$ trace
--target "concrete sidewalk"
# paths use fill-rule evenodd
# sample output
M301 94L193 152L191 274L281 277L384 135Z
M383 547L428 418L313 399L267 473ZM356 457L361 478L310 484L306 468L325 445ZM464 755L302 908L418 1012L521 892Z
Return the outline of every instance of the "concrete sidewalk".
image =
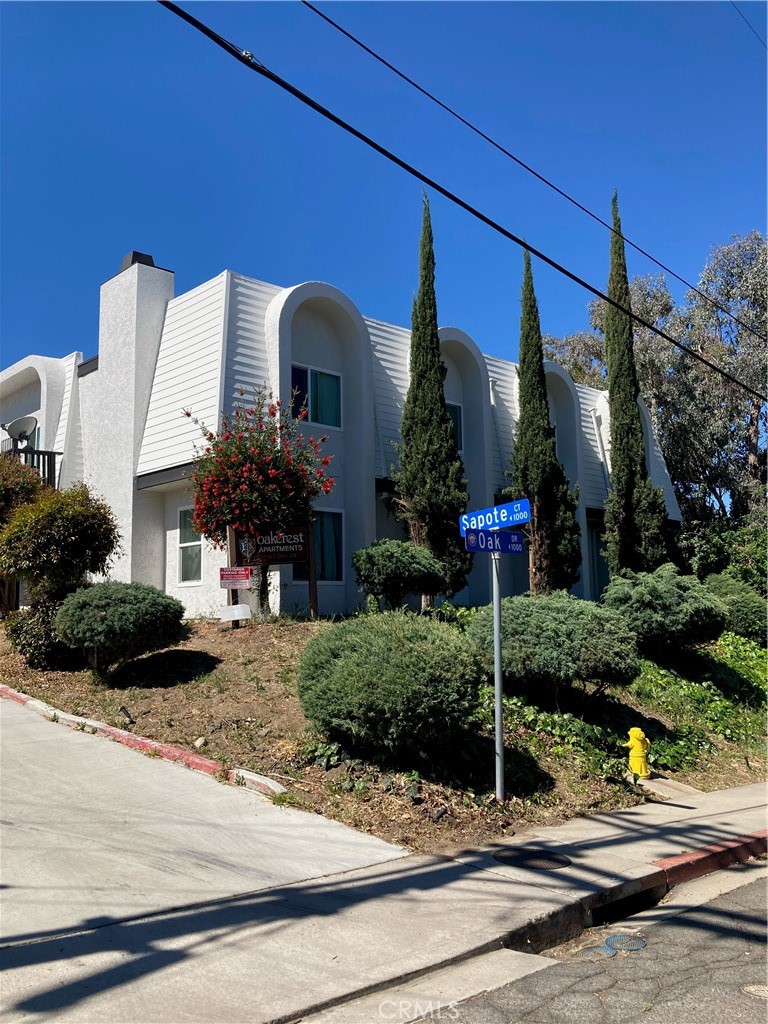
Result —
M318 1019L364 1024L379 1017L356 1017L351 999L457 963L469 969L479 955L493 951L495 985L540 968L537 952L553 939L578 934L607 904L647 891L659 896L669 885L765 850L766 802L763 784L712 793L682 792L672 800L572 821L557 829L535 829L502 844L435 857L403 856L403 851L314 816L274 807L256 794L219 784L159 759L149 760L101 739L47 723L31 711L3 703L4 818L25 813L21 835L32 852L40 835L49 835L49 855L15 862L13 887L4 891L4 905L12 926L6 928L2 1021L111 1021L139 1024L186 1021L216 1024L287 1022L333 1006ZM90 784L86 806L65 802L67 786L77 795L86 777L100 773L108 789L108 835L102 835L99 785ZM148 833L143 818L140 843L120 847L120 815L141 817L141 806L154 823ZM52 786L62 814L42 822L39 787ZM57 769L46 768L46 757L56 748ZM86 816L90 824L83 833L78 819Z

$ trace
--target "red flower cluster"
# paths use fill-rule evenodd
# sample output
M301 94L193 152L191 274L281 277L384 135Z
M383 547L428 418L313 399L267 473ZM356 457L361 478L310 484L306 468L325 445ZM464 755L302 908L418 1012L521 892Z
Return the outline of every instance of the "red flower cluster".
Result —
M193 418L201 427L206 446L198 450L192 477L194 492L193 527L217 546L226 545L227 527L254 532L257 527L269 526L281 528L307 519L314 499L321 493L329 494L336 481L325 472L332 456L320 454L326 437L306 438L297 431L306 411L295 418L265 389L260 389L249 404L236 403L231 416L224 415L217 435ZM185 409L182 414L191 418L191 411Z

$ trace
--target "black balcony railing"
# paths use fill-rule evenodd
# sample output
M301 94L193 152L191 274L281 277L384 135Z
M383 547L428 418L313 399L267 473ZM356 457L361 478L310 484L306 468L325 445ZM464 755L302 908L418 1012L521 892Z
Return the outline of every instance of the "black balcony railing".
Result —
M14 458L35 469L40 475L44 483L52 487L56 488L56 460L62 453L51 451L38 450L19 446L19 442L11 439L5 439L0 444L0 456Z

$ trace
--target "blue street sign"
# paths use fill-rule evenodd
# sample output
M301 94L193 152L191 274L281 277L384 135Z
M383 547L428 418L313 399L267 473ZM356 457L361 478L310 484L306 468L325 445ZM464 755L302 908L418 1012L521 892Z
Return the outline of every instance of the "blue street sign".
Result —
M508 553L525 554L524 534L518 531L480 531L470 530L465 535L465 547L469 552Z
M516 501L466 513L459 518L460 536L465 537L468 530L486 531L507 528L529 522L531 518L530 504L528 499L523 498Z

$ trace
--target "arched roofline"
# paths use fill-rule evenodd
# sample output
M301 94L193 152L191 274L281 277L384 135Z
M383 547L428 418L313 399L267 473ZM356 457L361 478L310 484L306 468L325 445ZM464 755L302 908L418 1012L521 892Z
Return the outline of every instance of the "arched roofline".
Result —
M456 342L466 349L480 368L482 369L487 377L487 367L484 356L475 341L465 332L458 328L450 326L440 327L438 331L438 336L441 346L446 342Z
M555 362L548 360L543 360L543 366L545 375L551 375L560 378L566 385L572 397L577 408L580 406L578 391L572 377L563 366Z
M39 423L42 433L43 443L51 444L61 409L61 402L66 379L65 363L69 356L62 359L35 355L30 355L0 373L0 380L4 399L9 400L14 393L39 382L40 391L39 406L34 412L39 414Z
M324 300L330 303L345 315L361 342L366 342L363 357L370 368L372 364L370 338L367 327L361 313L349 297L337 288L324 282L309 281L283 290L273 297L267 309L265 320L265 335L272 381L276 383L280 378L280 337L290 333L291 325L296 314L302 306L314 300Z
M6 394L13 390L17 390L34 382L35 375L39 380L41 385L41 395L46 388L49 377L59 377L63 379L64 373L63 360L55 358L34 355L30 355L21 360L2 371L0 375Z

